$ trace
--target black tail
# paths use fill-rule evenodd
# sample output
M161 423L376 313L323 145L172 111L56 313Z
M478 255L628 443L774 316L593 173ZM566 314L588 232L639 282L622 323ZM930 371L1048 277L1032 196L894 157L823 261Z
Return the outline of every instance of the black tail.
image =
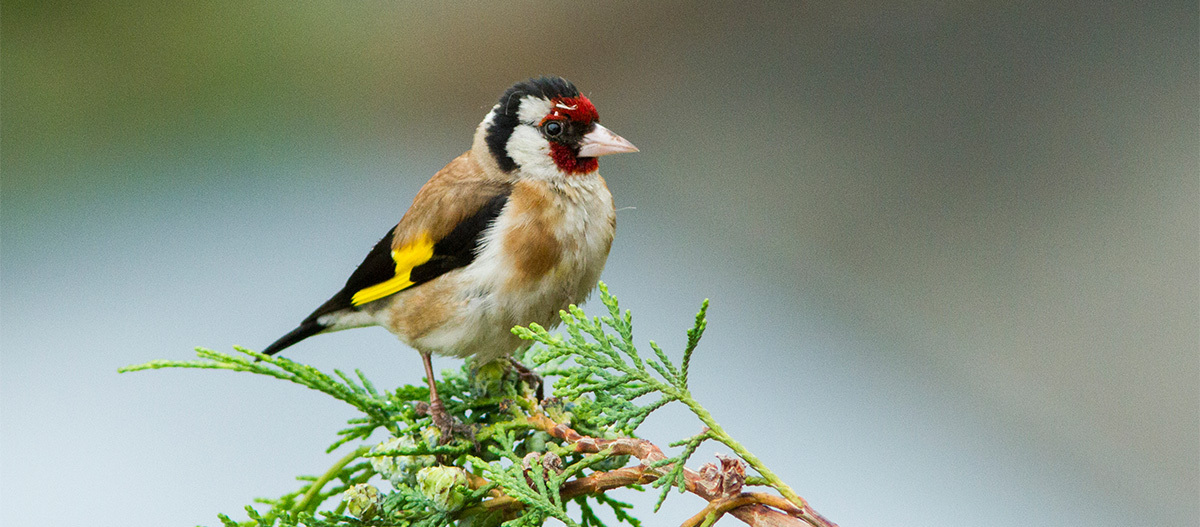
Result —
M286 348L320 332L328 328L314 321L306 320L301 325L277 340L264 349L262 353L266 355L273 355Z

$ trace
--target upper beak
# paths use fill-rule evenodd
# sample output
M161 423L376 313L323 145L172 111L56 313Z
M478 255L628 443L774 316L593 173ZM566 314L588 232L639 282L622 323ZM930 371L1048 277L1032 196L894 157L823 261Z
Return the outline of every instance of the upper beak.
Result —
M583 136L578 157L597 157L610 154L630 152L637 152L638 148L628 141L597 123L592 131Z

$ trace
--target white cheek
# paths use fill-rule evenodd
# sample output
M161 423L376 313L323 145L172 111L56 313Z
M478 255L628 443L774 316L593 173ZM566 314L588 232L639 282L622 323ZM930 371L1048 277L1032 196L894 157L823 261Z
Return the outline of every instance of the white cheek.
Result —
M543 118L552 112L553 107L550 101L532 95L528 95L521 100L518 111L518 117L521 122L530 123L540 123Z
M543 177L548 178L558 176L558 170L550 155L550 147L549 143L536 128L528 125L518 125L510 137L506 147L507 154L520 166L523 173L526 177L538 178Z

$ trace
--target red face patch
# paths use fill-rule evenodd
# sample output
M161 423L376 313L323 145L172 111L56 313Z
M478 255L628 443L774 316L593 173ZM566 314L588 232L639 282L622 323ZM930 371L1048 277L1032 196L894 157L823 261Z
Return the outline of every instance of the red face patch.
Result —
M589 99L582 95L577 97L563 98L555 98L551 100L554 105L550 114L543 119L542 124L549 120L566 118L572 121L583 123L588 123L598 121L598 114L594 106Z
M598 159L593 157L581 158L571 148L561 144L552 142L550 145L552 158L558 167L563 173L574 175L586 174L595 171L598 167Z
M584 96L574 97L559 97L551 100L553 106L551 111L542 121L539 126L555 120L568 121L588 125L598 120L598 114L593 104ZM598 167L598 162L596 158L580 158L572 148L557 142L550 142L551 156L558 168L565 174L578 175L594 172Z

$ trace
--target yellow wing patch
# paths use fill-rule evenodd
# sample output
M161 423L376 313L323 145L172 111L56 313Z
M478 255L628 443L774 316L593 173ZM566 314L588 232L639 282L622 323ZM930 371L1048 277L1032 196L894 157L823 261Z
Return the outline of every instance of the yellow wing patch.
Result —
M354 306L360 305L389 296L412 286L414 282L410 280L412 269L432 259L434 242L426 233L419 238L411 243L391 252L392 257L396 265L395 276L387 281L359 290L352 297L351 301Z

